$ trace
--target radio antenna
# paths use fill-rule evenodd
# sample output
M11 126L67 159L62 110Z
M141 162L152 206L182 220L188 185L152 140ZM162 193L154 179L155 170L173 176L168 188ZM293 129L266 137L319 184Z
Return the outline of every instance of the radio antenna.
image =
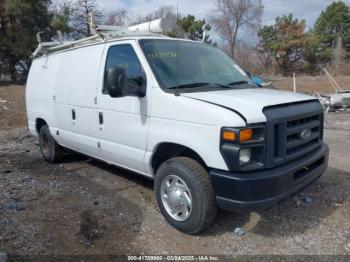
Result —
M178 82L179 76L179 72L178 74L179 66L179 39L178 41L179 33L179 27L178 23L179 19L178 4L177 2L176 15L176 89L175 96L179 96L179 80Z

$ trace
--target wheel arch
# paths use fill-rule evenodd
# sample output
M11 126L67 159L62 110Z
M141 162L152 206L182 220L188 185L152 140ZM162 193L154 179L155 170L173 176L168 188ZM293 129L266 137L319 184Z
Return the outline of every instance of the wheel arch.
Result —
M153 155L152 153L150 164L154 175L157 171L160 165L166 161L172 158L181 156L184 157L188 157L193 159L199 162L203 167L207 169L208 167L202 157L194 150L189 147L186 146L181 144L170 142L162 142L157 145L155 149Z
M35 121L35 128L38 135L40 132L41 127L45 125L47 125L47 123L44 119L39 117L39 119L38 117Z

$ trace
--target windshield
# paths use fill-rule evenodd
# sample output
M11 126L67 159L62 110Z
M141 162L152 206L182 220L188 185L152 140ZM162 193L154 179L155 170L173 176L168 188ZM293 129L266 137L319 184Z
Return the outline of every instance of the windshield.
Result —
M235 88L244 86L249 88L256 87L250 83L251 80L243 70L230 58L223 52L218 49L204 44L186 41L162 40L146 39L148 40L140 40L140 44L147 59L162 88L166 89L185 88L191 88L205 86L211 88Z

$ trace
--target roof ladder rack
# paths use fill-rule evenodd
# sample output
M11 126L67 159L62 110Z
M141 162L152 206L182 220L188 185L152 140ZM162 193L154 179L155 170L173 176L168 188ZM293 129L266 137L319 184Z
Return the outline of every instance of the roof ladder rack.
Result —
M133 36L131 37L140 36L163 36L161 32L165 31L162 23L162 19L159 19L137 25L131 26L127 28L123 27L103 25L96 26L93 18L90 19L90 30L95 34L93 35L79 40L68 42L63 42L63 36L61 32L58 32L58 36L59 42L41 42L40 32L36 35L39 43L38 47L32 55L32 59L42 55L46 55L50 53L61 51L75 47L80 45L87 45L99 41L105 41L124 37Z

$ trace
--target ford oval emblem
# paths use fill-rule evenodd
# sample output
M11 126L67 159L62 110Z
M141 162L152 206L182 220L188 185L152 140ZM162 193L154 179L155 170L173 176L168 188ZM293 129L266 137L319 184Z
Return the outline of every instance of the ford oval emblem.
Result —
M308 139L312 134L312 130L310 129L306 129L300 132L300 138L304 140Z

